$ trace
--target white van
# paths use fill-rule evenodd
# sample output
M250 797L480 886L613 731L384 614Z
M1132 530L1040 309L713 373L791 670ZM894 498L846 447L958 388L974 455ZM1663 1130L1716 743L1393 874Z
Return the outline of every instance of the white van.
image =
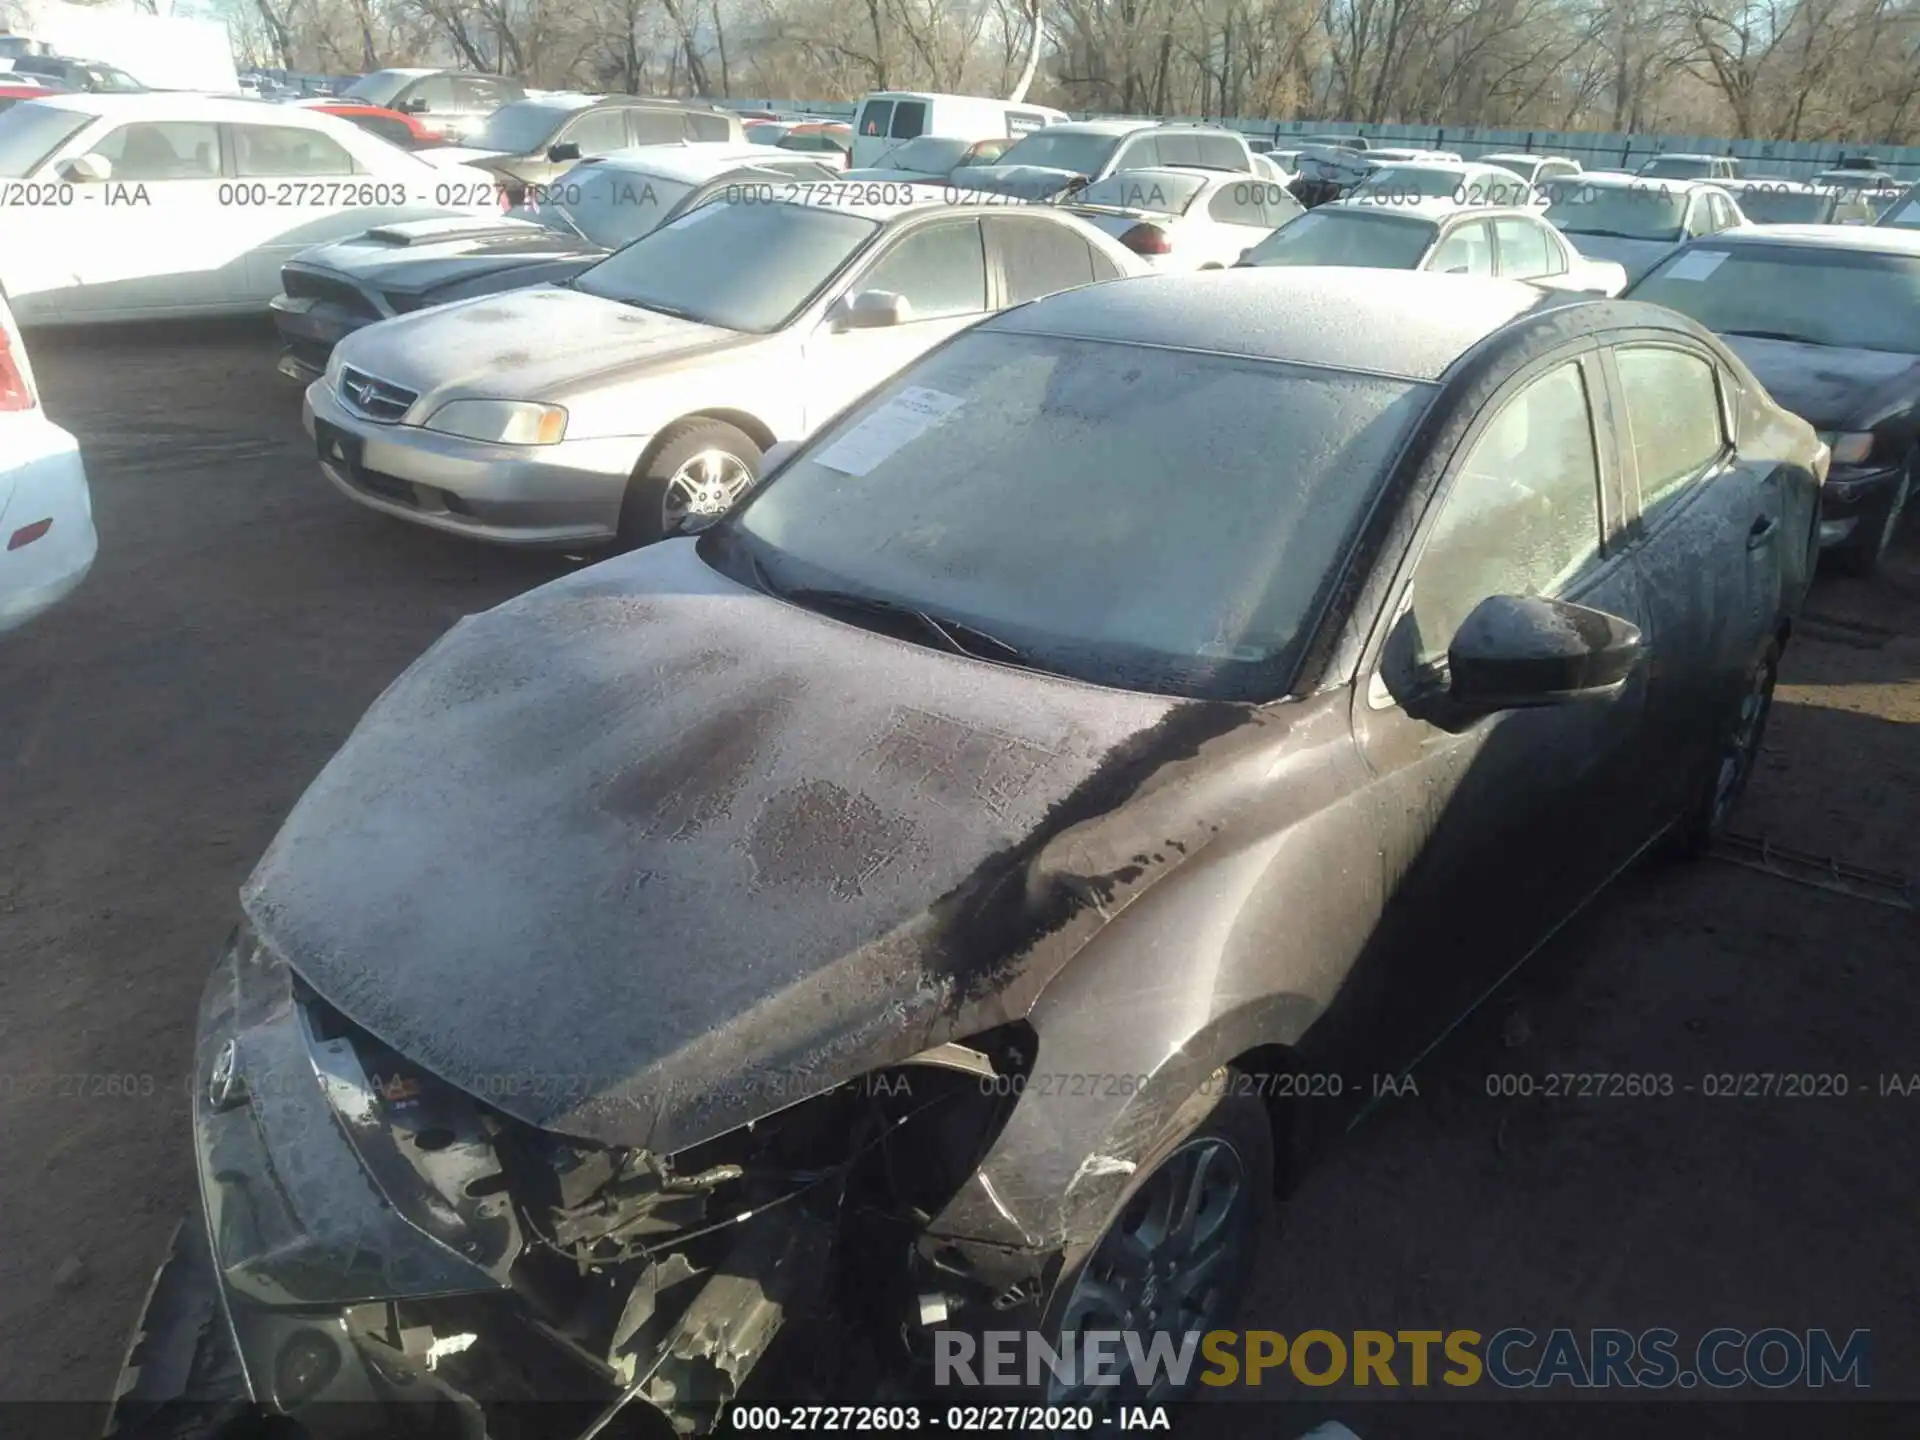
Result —
M1064 122L1068 118L1063 112L1041 106L973 96L917 92L874 92L863 98L855 114L851 167L874 166L884 152L904 140L927 136L979 140L1002 137L1017 138L1046 125Z

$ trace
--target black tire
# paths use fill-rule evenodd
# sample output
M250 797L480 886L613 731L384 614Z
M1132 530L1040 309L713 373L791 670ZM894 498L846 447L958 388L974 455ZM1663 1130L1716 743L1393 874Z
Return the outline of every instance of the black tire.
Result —
M1274 1228L1276 1186L1272 1124L1265 1102L1241 1084L1240 1072L1224 1067L1176 1112L1161 1136L1141 1161L1095 1244L1059 1274L1037 1328L1057 1347L1074 1317L1076 1291L1083 1277L1097 1273L1127 1236L1141 1234L1154 1211L1156 1182L1169 1175L1177 1179L1198 1147L1214 1147L1217 1164L1228 1155L1237 1163L1237 1190L1232 1209L1225 1212L1215 1228L1231 1230L1226 1242L1234 1251L1226 1257L1217 1296L1207 1303L1205 1329L1230 1326L1235 1320L1264 1243ZM1154 1395L1150 1401L1121 1385L1091 1402L1097 1410L1119 1404L1164 1403L1190 1392L1203 1368L1196 1362L1182 1391ZM1093 1329L1186 1330L1191 1326L1142 1317L1132 1326L1093 1322ZM1042 1385L1036 1403L1058 1403Z
M1748 674L1741 696L1721 725L1721 739L1710 766L1703 773L1681 819L1669 836L1667 851L1679 859L1704 855L1726 830L1728 816L1746 789L1762 747L1777 681L1781 649L1774 641ZM1737 765L1737 771L1723 787L1723 776L1728 763ZM1757 701L1757 712L1748 715L1748 701Z
M1898 531L1900 521L1911 495L1914 466L1910 463L1895 489L1877 506L1863 513L1853 535L1830 553L1831 564L1842 573L1860 578L1868 578L1877 572L1886 552Z
M204 1233L196 1217L178 1225L136 1325L102 1435L108 1440L224 1440L257 1432L258 1418L249 1400L239 1360L228 1331Z
M674 423L665 430L628 483L619 520L619 545L630 548L656 543L668 534L663 515L669 484L682 466L704 451L723 451L744 465L757 481L763 452L753 439L731 424L714 419L698 418Z

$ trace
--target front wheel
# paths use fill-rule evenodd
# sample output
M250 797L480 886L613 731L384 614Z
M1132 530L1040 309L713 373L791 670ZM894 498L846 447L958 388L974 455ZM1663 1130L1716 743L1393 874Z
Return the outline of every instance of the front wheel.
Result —
M1091 1251L1057 1283L1042 1329L1059 1349L1085 1360L1085 1340L1099 1332L1132 1332L1146 1341L1163 1332L1178 1346L1184 1337L1230 1326L1236 1315L1273 1216L1275 1150L1265 1102L1233 1086L1234 1070L1223 1070L1179 1114L1138 1174ZM1056 1375L1046 1384L1046 1405L1089 1406L1104 1413L1122 1405L1169 1403L1192 1388L1199 1371L1190 1367L1182 1385L1160 1368L1149 1375L1137 1374L1122 1355L1117 1385L1091 1383L1080 1373Z
M761 448L739 428L720 420L694 419L669 426L629 482L619 521L619 543L628 547L647 545L675 534L689 518L717 516L725 511L756 482L762 458Z
M1897 533L1900 521L1911 493L1913 468L1911 463L1902 472L1897 485L1882 505L1862 514L1854 534L1832 554L1834 562L1843 573L1864 578L1876 572Z
M1770 644L1760 661L1750 670L1739 699L1722 730L1722 739L1709 772L1705 775L1687 811L1673 835L1673 847L1680 855L1702 855L1726 830L1730 814L1747 787L1761 749L1777 683L1780 651L1777 641Z

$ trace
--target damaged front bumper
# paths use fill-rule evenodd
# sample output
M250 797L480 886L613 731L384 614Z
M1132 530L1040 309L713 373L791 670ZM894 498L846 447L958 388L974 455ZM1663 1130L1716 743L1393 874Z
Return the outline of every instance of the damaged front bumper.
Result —
M647 1409L684 1434L706 1429L778 1345L841 1342L862 1327L905 1348L882 1360L871 1346L863 1393L966 1309L977 1319L1024 1308L1042 1292L1048 1257L933 1240L925 1223L967 1179L1008 1108L979 1077L986 1054L920 1064L913 1087L872 1079L794 1104L738 1132L669 1158L615 1150L539 1131L428 1075L347 1022L243 926L223 953L201 1003L192 1099L201 1214L183 1226L134 1332L106 1431L111 1436L218 1434L234 1416L288 1415L312 1436L581 1436L615 1409Z

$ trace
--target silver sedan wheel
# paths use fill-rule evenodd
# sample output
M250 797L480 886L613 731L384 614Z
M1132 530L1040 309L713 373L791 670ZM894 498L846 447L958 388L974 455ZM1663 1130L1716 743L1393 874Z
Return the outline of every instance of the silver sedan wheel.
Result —
M1062 1339L1102 1332L1170 1333L1177 1346L1187 1333L1206 1333L1229 1320L1234 1277L1248 1261L1247 1167L1234 1147L1218 1136L1191 1140L1173 1153L1128 1202L1121 1216L1096 1246L1070 1291L1058 1328ZM1163 1369L1148 1386L1129 1378L1116 1385L1094 1385L1078 1374L1069 1382L1055 1375L1048 1385L1048 1404L1106 1406L1118 1403L1153 1403L1168 1396L1174 1388Z
M723 513L754 483L754 473L744 460L727 450L711 448L696 453L683 462L668 480L662 498L662 533L671 536L690 515L711 516Z

